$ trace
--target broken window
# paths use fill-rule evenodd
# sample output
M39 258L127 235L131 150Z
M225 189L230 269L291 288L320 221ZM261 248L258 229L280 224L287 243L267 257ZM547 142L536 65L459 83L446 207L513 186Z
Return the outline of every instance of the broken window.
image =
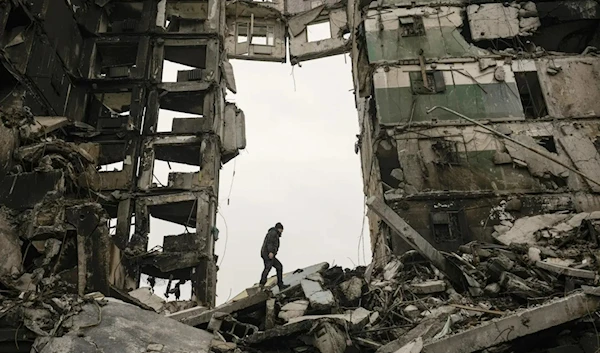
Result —
M446 88L444 76L442 71L426 71L425 74L426 80L426 84L424 84L424 76L422 72L418 71L419 72L409 72L410 77L411 87L414 94L433 94L445 92Z
M248 23L238 23L237 26L237 31L236 35L237 39L237 43L246 43L248 40L248 34L249 28Z
M169 41L165 45L164 58L169 61L194 68L207 69L207 57L209 53L208 45L188 45L184 46L176 45L170 45Z
M131 70L136 68L136 64L138 51L138 45L133 43L115 45L111 43L98 43L96 47L96 54L94 66L93 78L118 78L129 77Z
M329 20L317 23L309 24L306 29L307 35L307 42L315 42L332 38L331 31L331 26Z
M509 6L499 3L490 4L472 5L468 7L467 14L470 24L463 29L463 35L477 46L483 49L488 49L492 48L496 50L519 49L527 51L538 50L542 48L546 51L555 51L569 53L581 53L589 46L595 46L597 42L597 30L600 19L600 6L597 1L585 0L581 2L558 1L538 2L523 2Z
M118 171L122 171L124 166L124 162L115 162L117 163L113 163L104 165L100 165L98 169L99 172L105 172Z
M461 211L449 211L445 212L434 212L430 213L431 217L431 226L435 243L446 242L454 242L461 241L466 230L466 226L463 220L464 216Z
M400 26L400 33L402 37L425 36L425 30L422 16L407 16L399 18Z
M190 1L172 0L168 0L164 6L165 8L163 14L157 17L157 21L165 22L169 32L174 33L202 33L207 31L205 24L211 15L213 16L216 14L209 14L208 4L207 0L200 1L196 0ZM166 0L162 0L163 4Z
M439 139L432 144L432 148L437 157L437 161L435 163L439 165L446 165L450 166L455 165L460 165L461 163L460 157L457 150L457 142Z
M187 164L155 159L153 178L154 187L168 187L175 180L177 185L181 186L184 185L191 188L191 185L186 185L184 184L193 184L194 179L191 173L198 173L200 170L199 166L194 166ZM185 178L185 174L187 174L190 173L191 178Z
M255 45L274 46L274 28L271 26L254 26L252 33L251 45Z
M547 108L541 88L537 72L534 71L530 72L515 72L515 77L521 101L523 106L525 117L532 119L544 117L548 114Z
M162 79L162 83L171 82L178 82L197 81L202 80L202 75L205 70L196 68L191 66L183 65L172 61L164 60L163 64Z
M400 181L393 176L395 169L401 169L401 165L400 165L397 147L394 140L387 140L379 142L376 153L378 159L381 178L382 182L392 188L398 188L400 185Z
M128 121L130 113L132 101L132 92L123 91L125 92L99 92L90 97L88 109L88 113L84 122L102 131L115 130L119 130Z
M118 218L112 218L108 220L107 225L109 232L110 236L115 236L117 232L118 222ZM130 227L128 237L128 239L126 240L130 240L131 236L135 231L135 217L133 216L131 217L130 218Z
M157 128L157 132L169 132L185 134L193 134L202 132L202 130L197 128L200 121L204 122L204 117L201 115L184 113L165 109L159 109L159 112ZM187 120L185 119L199 119L198 122Z

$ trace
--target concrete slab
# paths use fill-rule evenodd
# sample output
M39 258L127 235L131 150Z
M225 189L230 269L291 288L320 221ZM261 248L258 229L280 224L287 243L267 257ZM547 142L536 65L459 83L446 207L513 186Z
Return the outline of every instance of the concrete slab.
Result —
M68 125L70 123L67 117L55 116L38 116L34 117L35 123L31 127L32 137L39 137L52 132L63 127Z
M159 312L163 309L165 302L166 301L151 292L150 288L146 287L143 287L129 292L129 295L147 305L153 309L154 311Z
M103 307L90 303L83 306L83 311L74 317L73 330L61 337L51 338L49 343L43 348L42 353L56 353L69 352L94 353L99 351L108 352L138 353L147 351L161 344L163 352L184 352L209 353L212 338L212 334L183 324L155 313L110 298L109 303Z
M236 301L231 301L211 310L205 311L199 310L202 312L197 315L192 315L185 317L180 320L181 322L191 326L196 326L208 323L213 315L216 313L222 313L229 314L260 304L264 303L269 299L270 295L268 292L258 292L258 293Z
M323 290L320 283L314 281L308 280L304 280L300 283L304 292L305 296L309 301L311 307L316 308L322 309L330 307L335 304L335 299L332 292L329 290Z
M282 292L293 290L300 285L302 280L306 279L313 274L317 274L329 268L329 264L325 262L317 264L302 269L298 269L292 272L286 273L283 276L284 283L291 286ZM248 288L232 299L234 301L244 298L259 291L258 284L253 287ZM276 285L276 276L268 278L265 288L268 288L275 295L280 294L280 290Z
M590 296L583 293L576 293L555 301L530 309L518 312L503 318L486 322L472 329L432 342L426 343L423 350L428 353L437 353L454 352L469 353L481 350L553 327L571 321L578 319L598 310L600 306L600 297ZM506 334L510 330L510 336Z
M287 304L282 307L278 315L279 318L287 322L295 318L302 317L305 313L308 308L309 304L309 300L299 300Z

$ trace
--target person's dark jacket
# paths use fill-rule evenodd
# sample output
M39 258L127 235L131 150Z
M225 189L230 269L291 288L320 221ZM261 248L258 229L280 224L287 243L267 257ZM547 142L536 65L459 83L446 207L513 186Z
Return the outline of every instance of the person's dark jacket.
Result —
M277 253L279 248L280 242L280 234L278 230L274 227L268 230L263 243L261 250L261 257L268 258L269 253L273 253L274 257Z

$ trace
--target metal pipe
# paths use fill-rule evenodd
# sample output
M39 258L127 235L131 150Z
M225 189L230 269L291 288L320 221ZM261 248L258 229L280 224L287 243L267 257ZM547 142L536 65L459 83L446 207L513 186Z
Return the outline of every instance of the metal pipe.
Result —
M553 156L545 153L541 151L535 149L521 142L499 132L477 121L444 106L435 106L427 110L427 115L428 114L437 109L442 109L464 119L485 129L524 148L548 159L564 167L582 177L592 183L596 185L600 186L600 182L593 179L587 175L561 161Z

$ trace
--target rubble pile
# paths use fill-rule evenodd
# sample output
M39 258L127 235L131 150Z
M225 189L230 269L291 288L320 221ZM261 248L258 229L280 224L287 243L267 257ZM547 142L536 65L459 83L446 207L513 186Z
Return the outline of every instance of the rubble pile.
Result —
M107 221L109 217L98 202L101 196L90 189L91 181L97 173L98 149L92 144L78 144L64 140L65 135L55 130L66 127L66 119L54 119L50 125L43 125L46 121L41 118L36 120L26 110L14 111L0 111L0 125L12 132L12 137L17 137L18 143L11 144L8 149L10 159L4 161L5 173L3 181L11 185L0 192L0 255L3 260L0 266L0 294L9 297L38 288L50 291L58 288L57 296L77 291L77 241L76 230L81 228L79 221L88 220L89 233L106 230L102 237L108 239ZM88 219L82 214L74 217L76 212L95 213ZM100 238L92 241L99 244Z
M9 332L6 328L10 324L18 328L11 341L0 340L0 352L36 352L47 353L72 352L85 353L108 352L194 352L207 351L211 340L211 334L166 318L158 314L112 298L107 298L97 292L88 294L82 297L75 295L54 296L52 292L27 292L19 298L5 300L0 311L0 324L3 333Z
M280 293L271 283L272 292L262 292L256 287L250 288L233 300L213 310L190 309L175 315L180 321L211 331L220 343L212 348L216 352L239 350L251 352L285 351L334 353L349 351L360 351L384 353L401 352L473 352L487 349L491 352L517 352L522 347L529 346L532 336L549 338L535 347L540 352L558 352L555 347L571 347L566 352L595 352L598 347L594 326L599 318L594 312L598 309L598 261L597 230L600 225L600 213L544 215L522 219L504 219L494 233L499 245L475 242L461 246L458 252L443 255L463 272L464 286L458 289L448 277L415 250L393 258L382 268L362 267L350 270L320 264L285 276L284 281L292 286ZM508 325L504 333L498 335L504 325ZM513 323L518 318L519 326Z
M127 276L138 276L130 258L139 255L128 247L114 245L119 241L114 229L109 229L109 211L118 204L119 190L110 194L98 192L99 170L103 163L98 143L78 143L77 139L95 134L85 123L69 122L65 117L35 117L26 109L15 110L5 109L0 112L0 179L3 181L0 196L0 352L29 352L32 346L38 347L34 352L88 352L84 349L41 350L50 338L61 338L74 331L71 321L87 307L94 311L97 304L107 307L98 297L110 296L113 301L117 299L130 304L144 315L153 314L164 320L159 314L168 314L197 305L197 301L155 302L153 306L142 303L148 296L145 288L137 289L137 283L127 282ZM117 315L125 315L123 311L116 310ZM197 330L181 324L186 329ZM88 293L104 293L97 296ZM145 249L138 253L146 255ZM178 324L174 321L165 325Z
M475 242L463 245L455 252L442 254L461 273L462 281L453 280L416 249L391 258L384 266L358 267L352 270L321 263L286 274L283 281L291 286L280 292L273 277L262 291L258 286L250 287L230 301L213 309L196 306L191 302L166 302L147 287L124 293L113 290L111 299L97 292L85 295L69 294L68 281L57 275L47 276L46 257L33 261L40 267L33 271L33 285L3 291L0 312L0 327L11 332L21 346L15 351L53 353L69 351L96 352L96 348L110 351L119 345L121 352L249 352L313 352L330 353L353 352L399 353L476 352L562 352L589 353L598 351L600 337L594 328L600 324L600 287L596 287L598 280L598 258L597 231L600 224L600 213L550 214L515 220L504 216L500 226L495 226L496 244ZM45 248L50 255L58 249L46 240ZM0 217L0 229L9 229Z

